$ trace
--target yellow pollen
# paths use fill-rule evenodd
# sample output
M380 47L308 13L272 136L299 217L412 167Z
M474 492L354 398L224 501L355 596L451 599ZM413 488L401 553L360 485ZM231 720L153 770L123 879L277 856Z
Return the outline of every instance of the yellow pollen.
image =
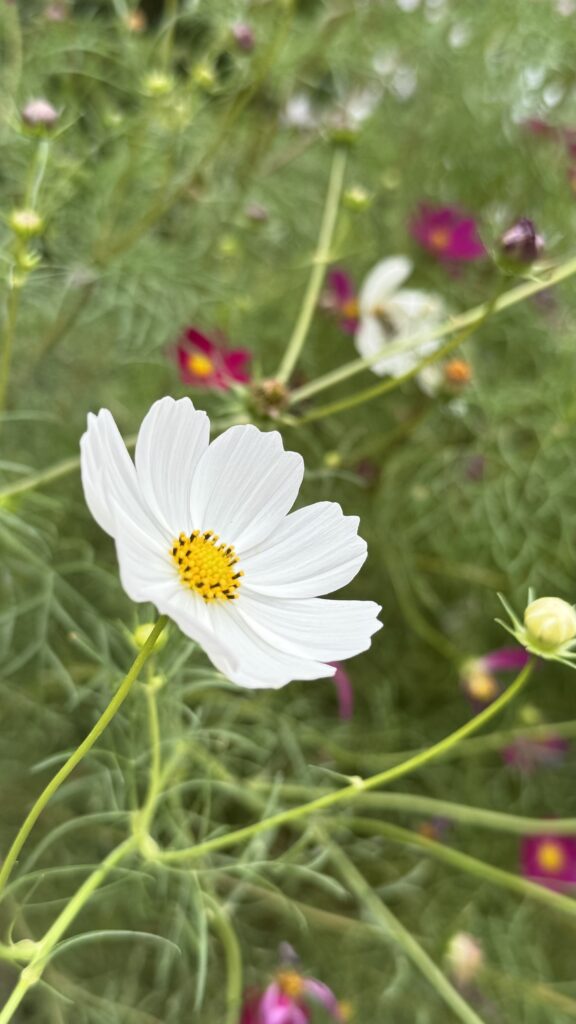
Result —
M436 250L441 252L447 249L451 241L451 231L447 228L435 228L430 231L429 238L430 245Z
M536 859L539 867L545 872L551 874L558 874L566 867L566 856L563 848L560 843L550 840L545 840L539 846L536 853Z
M178 570L182 583L202 597L207 604L216 600L231 601L237 597L241 578L244 574L238 567L238 558L233 546L220 541L220 537L209 530L204 532L195 530L189 535L182 533L173 542L171 548L171 557Z
M214 365L212 361L207 355L200 353L193 353L188 358L188 369L195 375L202 378L210 376L214 370Z
M304 979L295 971L286 970L278 972L277 977L277 983L284 994L293 999L297 999L304 993Z
M359 306L356 298L350 298L342 303L341 312L346 318L357 318L359 314Z

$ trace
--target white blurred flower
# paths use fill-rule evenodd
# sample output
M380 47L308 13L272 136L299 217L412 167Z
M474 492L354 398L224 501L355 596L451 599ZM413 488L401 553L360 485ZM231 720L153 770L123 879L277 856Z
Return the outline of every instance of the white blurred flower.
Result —
M412 261L402 255L381 260L370 272L362 285L359 296L359 307L360 321L355 336L356 347L362 357L369 358L375 355L387 345L415 335L434 331L446 317L445 304L439 296L418 290L401 287L411 274L413 267ZM425 342L415 350L386 357L385 355L370 368L378 375L402 376L438 347L440 341L432 339Z
M290 513L303 477L302 456L284 450L279 432L263 432L251 425L233 426L209 444L209 419L186 398L176 401L167 397L153 404L141 426L132 463L110 411L88 416L88 428L81 441L82 482L87 503L98 524L115 539L122 585L133 601L150 601L204 648L216 668L240 686L277 688L293 680L334 676L335 666L326 663L347 658L369 648L371 635L380 628L378 605L367 601L333 601L319 598L346 585L357 573L366 558L366 544L357 534L359 518L344 516L339 504L323 501Z

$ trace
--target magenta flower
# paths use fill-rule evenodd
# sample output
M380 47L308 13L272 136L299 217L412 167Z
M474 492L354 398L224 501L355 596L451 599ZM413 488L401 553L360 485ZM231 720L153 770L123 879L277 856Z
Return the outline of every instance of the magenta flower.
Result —
M416 217L412 220L410 228L412 236L418 241L420 245L442 262L470 262L483 257L486 252L485 248L478 235L476 221L472 217L452 206L442 207L422 204Z
M524 877L553 889L562 889L576 884L576 838L568 836L543 835L526 837L522 840L521 849L521 867Z
M342 330L350 335L355 333L359 323L359 308L357 294L352 279L348 273L341 268L335 267L328 273L328 286L322 300L323 308L335 315Z
M337 1000L335 995L324 983L312 978L305 978L292 968L278 972L276 979L261 993L249 993L243 1005L240 1024L307 1024L311 1021L314 1006L322 1006L331 1019L342 1024L349 1018L346 1007Z
M197 387L227 390L235 383L247 383L250 379L248 364L252 355L248 349L227 349L223 342L211 340L194 328L187 328L179 340L176 350L176 355L182 381L186 384Z
M349 676L341 662L331 662L336 668L336 674L331 678L337 692L339 716L342 720L348 720L352 718L354 707L354 695L351 681Z
M502 757L505 763L516 768L522 773L528 775L540 767L553 766L559 764L564 760L569 749L569 742L554 732L545 737L536 739L526 738L518 738L502 750Z
M460 684L465 694L470 701L475 712L482 710L494 701L501 692L501 686L494 673L502 671L516 671L524 667L530 659L530 655L525 649L518 647L504 647L493 651L479 658L471 659L463 664L461 668Z

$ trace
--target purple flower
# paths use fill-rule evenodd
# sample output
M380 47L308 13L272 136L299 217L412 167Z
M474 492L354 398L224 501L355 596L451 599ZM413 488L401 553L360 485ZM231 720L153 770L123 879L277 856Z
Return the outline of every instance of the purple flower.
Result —
M331 662L337 670L332 679L337 692L339 712L339 717L343 720L348 720L353 717L354 703L354 695L351 681L349 676L341 662Z
M183 383L200 388L211 388L219 390L229 390L234 383L247 383L250 379L248 366L251 358L251 352L245 348L233 349L227 348L220 338L215 342L191 326L185 330L179 340L175 353Z
M328 1014L331 1019L342 1024L349 1018L346 1006L340 1003L330 988L317 979L303 977L297 970L292 968L279 971L275 980L261 993L248 993L244 1002L240 1024L309 1024L314 1006L321 1006Z
M442 262L470 262L481 258L487 253L478 235L476 222L474 218L452 206L442 207L422 204L417 215L412 221L410 227L412 235L420 245Z
M484 656L467 661L461 668L461 674L460 681L462 689L470 701L475 712L482 710L494 701L501 692L501 686L494 673L502 671L514 671L523 668L531 657L525 649L518 647L504 647L488 653Z
M253 30L248 24L239 22L234 24L232 27L232 33L234 40L239 48L245 52L250 52L253 50L255 43L255 38Z
M528 836L522 840L520 857L522 874L527 878L553 889L561 889L576 884L576 838L543 834L538 836Z
M352 279L348 273L341 268L335 267L328 273L328 286L322 300L322 307L335 315L342 330L350 335L355 333L359 323L359 310L357 294Z

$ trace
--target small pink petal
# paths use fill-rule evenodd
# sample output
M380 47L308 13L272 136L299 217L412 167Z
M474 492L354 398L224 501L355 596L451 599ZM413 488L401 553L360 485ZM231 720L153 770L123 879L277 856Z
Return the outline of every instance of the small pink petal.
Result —
M354 695L351 681L349 676L341 662L330 663L335 666L336 672L332 679L336 689L337 693L339 709L339 717L344 720L348 720L353 717L354 703Z

